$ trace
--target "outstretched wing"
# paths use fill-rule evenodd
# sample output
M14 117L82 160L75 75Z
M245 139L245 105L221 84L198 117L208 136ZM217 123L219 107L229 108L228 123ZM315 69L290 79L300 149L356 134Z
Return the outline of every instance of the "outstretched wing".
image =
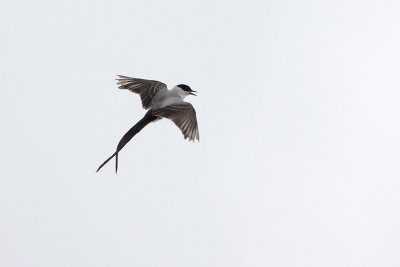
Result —
M172 104L157 110L153 110L153 115L162 117L167 118L171 120L179 127L183 134L185 139L189 137L189 141L194 141L195 139L199 140L199 133L198 126L195 109L190 103L185 102L181 102Z
M142 103L143 109L148 109L151 107L151 103L154 96L161 90L168 90L166 84L158 81L133 78L125 76L118 75L118 80L117 84L119 85L118 89L127 89L131 91L140 95Z

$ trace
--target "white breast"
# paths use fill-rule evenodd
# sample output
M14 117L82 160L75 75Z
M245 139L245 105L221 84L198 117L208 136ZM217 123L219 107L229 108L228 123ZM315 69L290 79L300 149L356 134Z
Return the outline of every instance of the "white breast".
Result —
M184 97L180 91L184 91L179 88L174 87L173 89L166 91L161 92L161 90L153 99L152 104L152 108L155 109L163 108L164 107L178 102L182 102L182 101Z

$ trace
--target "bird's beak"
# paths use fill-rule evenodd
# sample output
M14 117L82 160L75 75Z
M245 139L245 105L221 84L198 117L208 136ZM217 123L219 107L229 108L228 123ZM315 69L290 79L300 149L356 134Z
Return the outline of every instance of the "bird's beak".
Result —
M192 95L197 96L196 94L193 94L198 92L193 90L189 93Z

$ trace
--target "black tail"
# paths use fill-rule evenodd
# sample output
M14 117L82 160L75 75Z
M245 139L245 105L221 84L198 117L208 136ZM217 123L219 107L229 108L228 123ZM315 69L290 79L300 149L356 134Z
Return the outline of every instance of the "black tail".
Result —
M117 173L118 165L118 154L121 149L139 132L148 124L153 121L157 120L160 117L154 116L152 115L152 111L150 110L149 110L142 119L133 126L122 138L118 144L117 148L115 153L110 156L105 162L100 165L96 172L97 172L109 161L115 156L116 158L116 171Z

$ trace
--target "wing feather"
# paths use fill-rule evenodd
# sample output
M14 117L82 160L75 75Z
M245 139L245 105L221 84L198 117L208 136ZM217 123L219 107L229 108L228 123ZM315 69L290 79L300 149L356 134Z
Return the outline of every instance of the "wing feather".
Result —
M153 110L153 115L163 117L172 120L175 124L181 131L185 139L189 138L189 141L199 140L199 135L198 126L195 109L190 103L184 102L182 102L169 105L160 109Z
M152 98L161 90L167 90L167 86L163 83L158 81L134 78L121 75L118 75L117 84L119 85L118 89L127 89L134 93L139 94L141 98L143 109L147 109L151 108Z

